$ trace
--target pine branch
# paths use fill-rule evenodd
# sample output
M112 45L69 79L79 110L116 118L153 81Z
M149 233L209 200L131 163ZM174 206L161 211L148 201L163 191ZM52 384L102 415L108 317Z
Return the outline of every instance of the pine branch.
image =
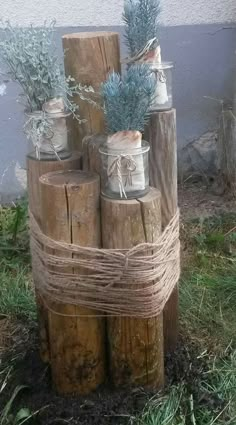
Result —
M145 46L148 41L158 35L159 24L160 6L160 0L125 0L124 6L123 19L125 26L125 41L129 51L129 55L133 56Z
M106 82L102 84L101 92L104 103L104 109L108 132L112 133L123 130L136 130L143 131L145 125L149 118L149 110L155 93L156 83L150 68L149 65L143 64L131 65L122 80L120 75L113 72L108 78Z

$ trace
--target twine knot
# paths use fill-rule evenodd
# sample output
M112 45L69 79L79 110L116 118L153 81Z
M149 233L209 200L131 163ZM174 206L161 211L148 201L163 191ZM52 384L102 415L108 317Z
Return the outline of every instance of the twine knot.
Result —
M135 161L133 157L131 155L127 155L121 154L116 157L110 166L107 173L109 178L113 176L117 175L119 185L120 197L123 198L127 199L125 188L127 185L132 186L132 173L136 170L137 166ZM123 179L124 175L126 177L124 182Z

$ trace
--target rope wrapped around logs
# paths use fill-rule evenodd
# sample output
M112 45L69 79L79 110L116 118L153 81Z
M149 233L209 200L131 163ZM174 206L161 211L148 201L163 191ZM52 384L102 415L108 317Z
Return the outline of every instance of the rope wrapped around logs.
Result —
M37 277L37 288L44 300L81 306L96 310L96 316L98 315L97 311L101 311L101 315L107 314L113 316L149 318L158 316L162 311L179 279L180 271L179 210L155 243L142 243L128 250L120 249L103 249L87 247L56 241L43 234L39 226L30 212L31 246L33 267Z

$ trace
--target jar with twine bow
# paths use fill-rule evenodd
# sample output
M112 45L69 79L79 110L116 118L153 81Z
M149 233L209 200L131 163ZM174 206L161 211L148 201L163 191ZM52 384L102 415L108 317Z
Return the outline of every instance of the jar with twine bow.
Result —
M155 36L154 38L148 41L145 47L132 58L129 58L123 61L123 63L144 63L149 64L152 72L155 77L156 85L155 95L150 108L151 111L163 111L171 109L173 105L172 86L172 78L173 62L163 62L161 58L161 48L159 42Z
M156 85L155 95L150 109L152 111L163 111L171 109L173 105L172 88L172 76L173 62L163 62L161 56L161 48L157 39L155 43L158 43L151 52L147 52L140 61L150 64L150 68L153 73L155 77ZM149 43L154 40L154 39L149 41Z
M101 157L102 168L101 175L101 186L103 195L113 198L128 199L143 196L149 191L149 154L150 146L146 141L142 141L142 134L138 131L120 131L108 137L107 143L101 147L99 150Z
M155 95L154 100L151 106L151 111L163 111L172 109L173 104L172 89L172 72L173 66L172 62L155 62L150 65L151 69L155 77L156 81L156 91Z
M69 156L68 147L67 127L66 118L72 113L65 110L64 102L62 98L55 98L44 103L42 111L35 111L31 113L26 113L27 119L25 126L25 130L27 137L33 145L37 159L55 158L56 159L64 159Z
M149 191L149 144L142 140L142 134L150 118L150 108L155 92L156 83L151 70L149 64L135 64L128 67L127 71L121 76L115 72L111 73L101 87L101 93L104 104L104 111L108 134L109 134L105 145L100 147L99 151L101 158L101 186L103 195L114 198L121 199L135 198L143 196Z

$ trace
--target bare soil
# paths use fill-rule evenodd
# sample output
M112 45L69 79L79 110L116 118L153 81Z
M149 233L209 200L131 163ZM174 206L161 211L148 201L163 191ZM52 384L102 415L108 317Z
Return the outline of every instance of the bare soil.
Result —
M225 212L236 212L236 199L232 198L233 197L226 193L218 193L218 187L216 182L210 183L203 180L198 180L200 181L192 182L190 181L183 184L179 185L179 190L178 194L180 211L183 219L189 219L199 217L204 217L222 213Z
M26 385L26 388L20 392L15 401L14 406L15 414L20 408L25 407L29 408L31 412L39 411L37 418L37 424L42 425L46 425L68 423L74 425L122 425L132 423L131 420L143 410L148 400L154 393L145 391L141 388L136 389L128 388L119 391L115 389L108 382L88 397L61 397L56 394L53 388L51 380L49 366L42 363L39 357L39 353L37 341L37 332L34 328L28 342L28 348L22 356L22 345L20 355L16 351L14 357L18 358L14 373L8 384L7 389L3 392L4 396L0 397L0 406L4 406L11 396L17 385ZM196 391L198 382L206 366L201 359L198 359L196 347L188 341L184 341L182 337L175 352L166 358L166 384L168 385L182 381L191 387L194 392ZM5 362L7 362L7 357L5 357Z

